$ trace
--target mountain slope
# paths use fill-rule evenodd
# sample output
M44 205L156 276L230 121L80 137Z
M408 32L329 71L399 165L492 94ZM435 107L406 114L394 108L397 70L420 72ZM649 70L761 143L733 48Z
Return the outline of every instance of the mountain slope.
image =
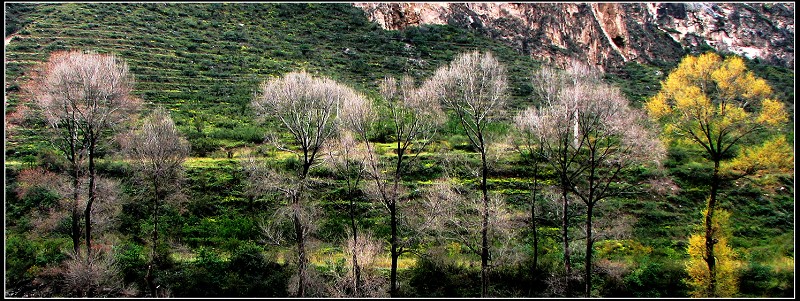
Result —
M6 79L7 108L12 130L8 140L9 155L19 157L32 154L35 146L17 146L28 142L23 137L37 136L16 125L24 121L26 112L17 112L18 103L26 99L20 92L33 68L53 51L79 49L115 54L128 63L136 79L135 93L151 106L157 104L170 108L179 127L190 139L197 155L204 155L215 150L260 142L266 129L254 122L248 105L260 81L300 69L330 77L368 94L375 94L376 83L386 75L399 76L406 73L421 79L460 52L477 49L494 51L513 74L512 92L515 104L529 102L530 88L525 78L539 64L531 58L521 56L511 48L488 38L449 26L429 26L401 31L386 31L367 20L362 11L347 4L211 3L49 3L18 8L20 28L6 49Z

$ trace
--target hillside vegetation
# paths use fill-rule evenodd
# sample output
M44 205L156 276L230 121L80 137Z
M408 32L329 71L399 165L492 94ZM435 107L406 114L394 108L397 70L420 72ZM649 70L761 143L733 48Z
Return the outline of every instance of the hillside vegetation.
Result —
M544 63L481 35L449 26L424 26L389 32L368 21L362 11L347 4L317 3L6 3L6 38L14 36L5 49L5 138L6 296L56 297L73 295L58 272L68 260L71 243L62 224L49 234L37 230L38 217L59 202L57 193L34 185L30 170L37 167L60 173L62 164L43 130L47 126L25 91L35 69L55 51L85 50L114 55L126 62L135 79L134 94L144 102L142 115L159 106L167 108L179 131L190 142L190 154L185 163L184 202L179 206L164 206L158 227L165 244L157 251L165 254L155 278L174 297L277 297L291 295L293 245L273 245L262 229L285 200L278 195L254 193L243 163L252 156L277 169L290 170L299 164L297 159L265 142L265 134L282 131L278 124L261 123L250 106L261 82L301 70L345 84L372 99L380 99L379 82L386 76L402 77L406 73L420 83L461 53L472 51L492 52L509 72L509 111L488 129L499 137L512 132L511 118L524 108L544 102L534 96L531 77ZM690 235L701 227L712 167L699 148L676 144L670 145L662 168L634 167L624 173L623 180L638 187L629 194L601 202L600 217L630 216L624 234L595 240L595 275L593 297L688 297L685 266ZM794 172L760 173L721 187L719 208L729 211L732 237L729 242L742 264L738 271L740 297L794 296ZM489 176L488 189L502 196L519 228L510 244L512 263L491 269L489 293L493 296L534 297L577 296L581 290L560 292L549 275L559 271L563 256L559 238L560 224L558 209L546 206L539 212L538 265L532 266L533 235L529 229L532 165L506 144ZM97 163L100 175L120 181L119 212L107 230L123 288L114 292L115 296L148 296L146 277L153 225L143 187L133 179L130 165L111 144ZM480 260L459 243L440 245L422 240L398 262L401 297L480 297ZM329 166L312 169L311 175L321 179L314 192L322 213L308 254L319 284L333 286L348 272L347 250L348 206L342 180ZM481 162L450 112L428 148L402 179L410 192L427 187L450 172L442 152L464 153L467 162ZM617 70L609 70L604 80L619 86L636 109L659 91L661 82L671 70L632 62ZM358 226L382 243L374 261L377 279L389 279L388 218L380 202L358 202ZM747 67L773 87L775 97L789 107L790 121L783 134L793 144L794 71L747 60ZM389 125L384 122L369 135L383 161L395 158ZM572 249L581 250L583 211L579 201L570 206ZM540 194L549 199L558 179L549 164L540 163L539 184L548 188ZM453 172L454 181L467 187L477 186L466 168ZM583 270L582 250L571 253L574 270ZM410 229L401 229L403 239L415 238Z

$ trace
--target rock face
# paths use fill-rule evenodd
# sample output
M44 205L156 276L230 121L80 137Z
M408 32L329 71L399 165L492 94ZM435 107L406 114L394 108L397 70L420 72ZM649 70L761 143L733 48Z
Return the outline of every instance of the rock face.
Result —
M758 58L768 63L794 69L794 3L542 3L354 3L364 10L368 17L385 28L394 30L428 24L447 24L480 32L514 47L521 52L555 62L563 62L568 58L575 58L612 68L631 60L643 63L658 64L667 61L677 61L688 52L694 52L709 46L721 52L729 52L752 58Z

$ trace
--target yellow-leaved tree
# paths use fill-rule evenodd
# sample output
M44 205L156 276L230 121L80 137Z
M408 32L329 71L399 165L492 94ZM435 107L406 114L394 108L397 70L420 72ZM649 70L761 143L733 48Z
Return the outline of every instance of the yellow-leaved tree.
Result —
M689 245L688 247L689 259L686 264L686 269L690 278L686 280L690 290L691 297L708 297L712 296L721 297L732 297L737 293L738 287L737 270L741 267L742 263L738 260L737 255L727 242L731 236L731 230L729 226L730 212L723 210L718 210L713 219L711 227L715 234L717 240L715 254L717 260L716 271L716 279L717 285L714 287L715 291L708 291L711 278L704 258L706 250L703 232L694 234L689 239ZM703 215L707 215L708 211L704 210Z
M706 264L708 278L706 291L715 296L716 292L719 254L715 254L719 238L715 237L712 224L718 203L718 193L723 182L749 175L760 169L778 169L793 168L793 163L787 166L787 162L793 162L793 152L779 132L790 119L781 101L770 98L772 90L766 81L749 71L740 57L732 56L723 58L713 53L706 53L698 56L686 56L663 82L661 90L645 104L648 114L663 126L663 137L668 141L674 141L682 144L700 146L705 152L705 157L713 163L713 171L710 181L710 194L707 200L705 219L705 233L702 239L704 253L702 257Z

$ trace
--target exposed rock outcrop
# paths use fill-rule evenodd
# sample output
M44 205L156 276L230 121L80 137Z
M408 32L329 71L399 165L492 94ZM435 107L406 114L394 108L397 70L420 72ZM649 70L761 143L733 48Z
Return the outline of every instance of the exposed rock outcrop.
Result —
M758 58L772 64L794 68L794 3L555 3L434 3L357 3L353 5L363 9L369 18L387 29L399 29L427 24L448 24L477 31L513 46L521 52L553 61L562 61L569 56L609 67L618 66L629 60L652 63L677 60L688 52L696 51L709 46L723 52L730 52L753 58Z

